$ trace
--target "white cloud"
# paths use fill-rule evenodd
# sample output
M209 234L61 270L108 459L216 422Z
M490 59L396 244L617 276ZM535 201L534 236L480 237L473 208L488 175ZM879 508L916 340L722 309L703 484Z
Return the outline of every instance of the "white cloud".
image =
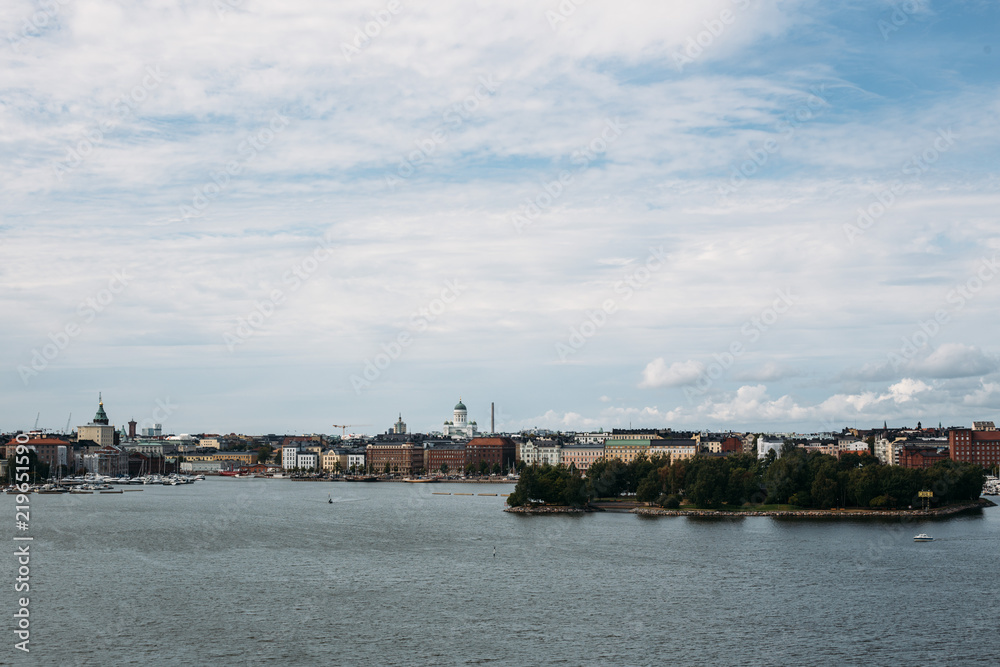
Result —
M966 394L887 389L889 382L987 376L995 371L993 283L967 303L939 339L950 341L896 370L882 361L854 373L858 384L830 389L806 382L894 350L916 323L948 305L947 290L967 280L983 248L1000 248L994 215L1000 204L995 173L997 93L979 73L941 64L936 53L957 38L937 33L931 50L901 39L871 42L871 29L882 8L868 8L865 31L844 29L836 12L807 2L756 1L679 72L672 57L733 2L584 3L553 31L545 12L559 3L440 0L405 2L403 11L349 63L339 47L369 21L379 2L247 1L220 16L214 3L86 1L61 4L52 26L0 48L2 83L0 309L16 325L0 332L0 363L9 370L0 397L13 415L83 410L72 403L98 386L120 396L138 391L119 368L143 378L152 396L205 392L175 415L187 432L230 418L229 428L276 429L266 421L279 411L312 430L328 429L325 407L294 397L273 398L266 387L308 384L322 368L319 394L358 421L392 424L391 404L405 411L474 378L527 415L538 414L552 395L565 396L551 419L618 423L789 415L820 416L828 398L849 413L946 401L938 415L964 414ZM15 373L119 267L136 265L136 279L26 388ZM348 381L454 278L469 288L418 335L367 394L355 396ZM203 190L276 112L289 119L288 126L248 159L198 218L182 219L178 208ZM706 408L633 408L655 387L658 401L672 400L736 342L746 353L712 387ZM554 364L553 344L610 299L616 311L567 365ZM245 345L229 354L221 337L278 287L284 302ZM852 245L842 229L900 177L906 182L894 204ZM951 126L961 139L921 178L906 177L900 167ZM516 234L510 214L541 195L563 169L573 180L528 229ZM880 58L886 79L924 81L924 101L918 108L890 92L896 87L857 69L858 54ZM741 328L768 308L776 289L792 286L795 307L751 342ZM329 257L295 290L286 279L328 229L335 240ZM52 169L109 118L118 121L84 160L59 180ZM770 139L779 147L735 193L720 196L721 185ZM626 283L652 247L664 245L670 261L639 287ZM31 0L10 0L0 21L0 35L16 30L39 9ZM164 73L120 119L115 101L135 93L151 66ZM214 396L232 393L237 375L246 399L213 409ZM384 180L410 161L414 174L390 190ZM618 117L622 136L601 144L606 122ZM482 78L498 82L494 94L475 96ZM778 398L740 389L762 383ZM585 170L578 167L584 151L597 151ZM810 88L824 98L810 109Z
M660 357L648 363L643 371L643 378L639 385L643 388L653 388L691 384L704 372L704 365L698 361L690 360L683 362L674 362L668 367L664 359Z
M898 378L908 375L936 379L944 379L974 377L995 372L1000 368L1000 361L995 354L987 352L976 346L959 343L945 343L935 348L927 346L908 352L908 356L904 356L899 350L892 350L892 361L869 363L856 370L852 370L842 374L842 378L870 381L877 381Z
M970 406L991 408L995 409L1000 408L1000 383L981 381L981 387L963 398L963 404Z

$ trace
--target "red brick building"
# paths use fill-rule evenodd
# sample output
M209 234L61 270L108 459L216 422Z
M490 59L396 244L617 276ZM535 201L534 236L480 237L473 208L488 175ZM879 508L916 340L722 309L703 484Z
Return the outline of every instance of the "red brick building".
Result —
M385 472L387 463L390 472L407 475L411 474L424 467L424 451L422 447L413 443L380 442L367 445L366 454L366 464L369 469L380 474Z
M463 470L465 465L466 447L464 443L429 443L424 451L424 467L430 473L440 472L442 465L446 465L448 473L457 473Z
M725 454L741 453L743 449L743 441L739 438L735 436L727 436L721 440L721 452Z
M899 466L907 468L928 468L941 461L950 459L948 452L940 451L938 447L916 446L904 445L899 452Z
M52 474L55 474L59 465L66 465L71 471L74 466L74 458L72 445L69 441L56 438L42 437L36 437L22 443L27 447L35 450L39 461L50 465ZM7 457L13 456L19 443L13 438L7 445Z
M472 465L477 468L485 461L491 468L495 464L499 464L504 471L515 464L516 445L509 437L485 437L483 438L474 438L467 443L465 450L465 466Z
M949 452L951 460L975 463L986 468L1000 465L1000 431L992 430L954 429L949 432Z

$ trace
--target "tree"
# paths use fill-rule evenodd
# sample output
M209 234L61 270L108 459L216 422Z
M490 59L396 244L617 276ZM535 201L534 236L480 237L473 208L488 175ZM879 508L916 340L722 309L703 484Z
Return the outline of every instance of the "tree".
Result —
M258 463L265 464L269 461L273 451L270 445L265 444L258 447Z
M449 469L447 463L442 463L440 467L440 471L443 475L447 475Z
M661 485L658 474L653 470L649 475L640 482L637 488L636 499L641 502L652 502L661 495Z
M384 466L384 470L383 471L386 476L390 475L391 470L391 466L389 462L387 461Z

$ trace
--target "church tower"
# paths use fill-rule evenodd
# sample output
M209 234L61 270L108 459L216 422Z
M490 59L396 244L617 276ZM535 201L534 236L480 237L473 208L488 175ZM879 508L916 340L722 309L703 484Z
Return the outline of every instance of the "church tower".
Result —
M93 421L94 424L105 425L109 425L109 420L106 414L103 405L103 403L100 392L99 394L99 407L97 412Z

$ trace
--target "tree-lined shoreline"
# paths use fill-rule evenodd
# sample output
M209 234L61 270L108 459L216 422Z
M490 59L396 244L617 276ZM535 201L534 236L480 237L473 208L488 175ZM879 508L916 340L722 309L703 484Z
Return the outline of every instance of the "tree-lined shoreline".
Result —
M794 516L796 512L836 510L837 516L850 507L850 514L903 511L910 513L926 504L932 510L979 501L986 474L981 467L963 462L943 461L923 470L883 464L871 455L848 453L838 457L788 446L779 457L773 451L761 459L745 453L722 457L700 456L671 462L665 458L638 457L627 464L617 459L596 461L584 475L572 467L542 465L525 468L507 503L511 508L553 506L584 508L596 499L628 497L661 510L687 512L730 512L741 517L759 507L772 516Z

